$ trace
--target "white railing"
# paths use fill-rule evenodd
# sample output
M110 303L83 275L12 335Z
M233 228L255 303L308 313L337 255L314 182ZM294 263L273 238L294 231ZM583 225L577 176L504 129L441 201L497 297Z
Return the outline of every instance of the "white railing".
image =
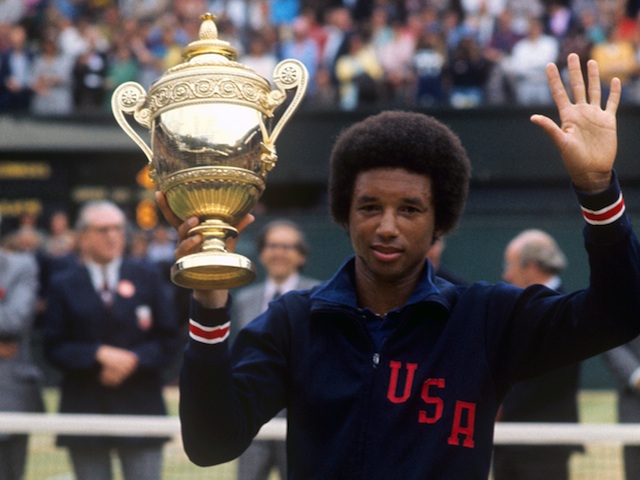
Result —
M52 433L59 434L133 436L180 436L179 418L171 416L96 415L64 414L7 413L0 413L0 433ZM498 423L495 429L495 444L565 444L569 443L592 444L629 444L640 445L640 424L598 424L548 423ZM258 438L265 439L284 439L286 434L286 419L274 418L259 431Z

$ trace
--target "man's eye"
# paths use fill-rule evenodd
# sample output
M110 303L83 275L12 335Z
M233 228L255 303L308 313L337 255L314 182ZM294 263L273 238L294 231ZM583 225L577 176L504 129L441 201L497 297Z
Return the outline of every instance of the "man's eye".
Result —
M400 210L401 212L410 214L417 213L420 211L418 208L411 206L405 206L407 207L402 207Z
M375 205L363 205L359 207L359 211L360 210L364 212L371 212L376 210L379 208Z

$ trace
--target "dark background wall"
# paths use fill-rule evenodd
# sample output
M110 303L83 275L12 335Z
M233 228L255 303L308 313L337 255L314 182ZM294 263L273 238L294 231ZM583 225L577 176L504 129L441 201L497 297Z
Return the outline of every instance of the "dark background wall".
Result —
M582 220L559 156L548 138L528 120L532 113L543 113L555 118L552 111L515 109L437 110L427 112L450 126L461 138L472 160L473 180L465 215L457 230L448 238L443 264L469 280L501 281L503 247L523 228L542 228L554 236L569 258L569 266L563 277L567 289L572 290L586 286L588 271L581 236ZM138 203L152 194L136 181L147 159L110 117L99 118L37 119L0 117L0 210L3 233L10 227L12 219L22 210L32 208L40 209L44 217L56 208L63 208L74 214L81 201L96 198L111 198L124 206L133 217ZM307 111L303 109L287 124L277 142L279 162L267 179L267 189L262 199L262 212L238 245L241 252L255 259L253 240L260 227L273 217L285 215L300 223L309 237L311 251L306 273L319 278L329 277L351 252L347 235L328 219L326 201L327 161L333 141L342 129L373 112L362 111L349 113ZM621 108L619 114L619 153L616 165L625 194L626 203L637 225L640 212L640 170L637 156L640 149L640 108ZM611 388L614 382L599 358L587 360L583 372L583 386L587 388ZM139 130L142 137L148 139L148 131Z

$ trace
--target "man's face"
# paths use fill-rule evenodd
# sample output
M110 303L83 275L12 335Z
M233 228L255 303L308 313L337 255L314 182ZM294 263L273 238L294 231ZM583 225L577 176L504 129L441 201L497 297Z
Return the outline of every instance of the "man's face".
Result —
M80 233L80 247L82 255L89 260L101 264L105 264L122 255L125 248L125 220L119 212L108 209L96 209L90 213L88 227Z
M298 232L293 228L283 225L270 228L265 238L265 242L264 247L260 254L260 260L266 270L268 275L276 282L283 282L293 274L297 272L305 263L305 257L299 250L300 237Z
M426 176L412 173L400 168L385 168L371 170L360 173L356 179L350 209L348 230L356 256L356 274L376 283L405 282L417 282L435 234L435 214L432 201L431 179Z
M507 247L504 256L503 279L506 282L519 287L524 288L531 284L529 277L529 268L521 265L520 247L514 243Z

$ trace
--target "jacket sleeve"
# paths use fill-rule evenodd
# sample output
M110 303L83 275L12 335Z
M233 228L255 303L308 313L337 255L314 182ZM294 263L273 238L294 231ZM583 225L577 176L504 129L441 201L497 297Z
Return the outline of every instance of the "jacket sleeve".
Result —
M608 351L603 354L603 359L620 384L623 389L635 390L632 379L640 370L640 359L639 352L632 347L631 343L626 343Z
M0 297L0 339L17 340L32 329L37 302L38 284L38 268L34 258L25 254L12 256L8 261L13 262L16 275L8 278Z
M589 286L585 289L563 295L539 285L520 290L498 285L489 309L495 314L488 320L499 322L487 330L487 351L496 363L499 372L506 368L507 383L532 377L548 371L598 354L629 341L640 333L640 246L631 225L616 176L606 191L593 195L576 192L585 221L584 240L590 267Z

